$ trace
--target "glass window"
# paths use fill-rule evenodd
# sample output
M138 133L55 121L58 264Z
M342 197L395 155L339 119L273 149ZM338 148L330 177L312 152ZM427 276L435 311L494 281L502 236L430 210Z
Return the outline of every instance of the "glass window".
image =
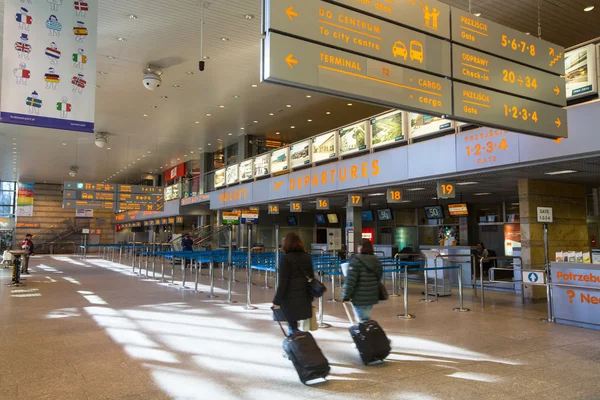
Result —
M13 182L1 182L0 189L4 191L14 191L15 189L15 183Z
M5 191L1 191L0 194L0 205L13 205L14 199L14 192Z
M11 206L0 206L0 215L11 215L15 212L13 212L14 208Z

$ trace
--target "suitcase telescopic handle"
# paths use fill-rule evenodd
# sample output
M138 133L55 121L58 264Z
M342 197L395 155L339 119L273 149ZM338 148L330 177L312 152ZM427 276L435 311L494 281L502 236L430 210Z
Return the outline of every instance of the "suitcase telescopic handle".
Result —
M277 321L278 325L279 325L281 330L282 330L282 332L287 339L288 335L285 331L281 323L281 321L279 321L276 317ZM275 316L275 309L276 308L272 307L271 308Z
M342 304L345 311L349 319L351 325L355 325L354 320L351 313L350 313L348 309L348 305L349 303L352 307L352 302L343 302Z

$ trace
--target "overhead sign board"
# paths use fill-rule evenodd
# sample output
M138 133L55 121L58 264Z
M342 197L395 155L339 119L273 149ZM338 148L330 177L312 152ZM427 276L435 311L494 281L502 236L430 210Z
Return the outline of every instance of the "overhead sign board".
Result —
M550 207L537 207L537 222L542 223L553 223L553 209Z
M117 187L115 185L100 183L79 182L73 181L65 181L63 186L64 190L79 190L94 191L115 192Z
M222 215L222 221L223 225L237 225L239 224L239 220L240 214L237 212L223 212Z
M564 75L565 71L564 56L564 48L535 37L473 15L453 7L451 11L452 31L452 41L492 54L528 65L559 75Z
M450 55L450 42L440 39L341 7L323 2L302 0L266 0L267 29L282 32L346 50L398 64L445 76L451 76ZM439 14L435 17L439 22Z
M565 82L564 78L497 57L458 45L452 45L454 79L525 97L566 107Z
M118 201L121 202L145 203L160 203L164 201L164 197L161 193L160 195L154 194L144 194L122 193L118 193Z
M363 205L363 196L360 194L349 194L348 197L348 205L352 207L362 207Z
M468 121L493 127L508 128L513 130L551 138L566 138L568 134L567 127L567 111L564 109L517 97L456 82L454 82L455 116Z
M438 114L452 114L451 81L440 77L337 50L274 33L271 33L265 40L265 57L262 74L264 80L300 88L307 89L397 108L409 109Z
M290 212L293 212L298 213L302 212L302 203L300 202L291 202L290 205Z
M63 208L68 209L72 209L83 208L88 209L109 210L113 210L115 203L111 202L96 201L84 200L64 200L63 203Z
M454 183L446 182L442 181L438 181L437 184L437 195L438 199L452 199L456 198L456 188Z
M271 215L277 215L281 212L280 211L279 205L275 204L269 204L268 207L268 214Z
M165 209L163 203L152 204L130 203L120 202L116 204L118 210L127 211L161 211Z
M402 191L399 189L395 189L387 188L386 191L386 202L390 204L398 203L402 203L403 202L403 198Z
M92 200L114 202L115 200L115 193L109 192L87 191L63 191L63 198L67 199L88 200Z
M258 223L259 217L259 212L254 210L243 210L241 214L241 223L244 224L254 224Z
M399 23L406 26L448 39L450 38L450 7L446 4L436 0L428 0L425 2L421 0L395 1L391 0L329 0L332 2L372 14L380 18Z
M317 198L316 201L316 209L319 210L329 210L330 208L330 200L327 198Z

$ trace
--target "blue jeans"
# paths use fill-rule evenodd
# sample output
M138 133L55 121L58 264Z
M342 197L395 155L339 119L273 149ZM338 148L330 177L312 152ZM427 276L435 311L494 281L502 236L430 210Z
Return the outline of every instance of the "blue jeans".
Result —
M373 305L365 306L359 306L353 305L353 307L355 315L359 322L366 322L371 319L370 318L370 313L373 308Z

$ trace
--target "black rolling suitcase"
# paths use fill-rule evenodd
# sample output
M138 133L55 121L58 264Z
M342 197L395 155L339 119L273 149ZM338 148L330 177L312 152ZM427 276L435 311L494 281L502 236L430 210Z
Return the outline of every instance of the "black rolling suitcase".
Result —
M381 326L376 321L372 320L362 323L355 324L346 303L342 303L351 325L349 329L350 334L354 341L364 364L367 365L379 361L383 361L389 354L391 350L390 342Z
M300 380L304 385L309 381L319 379L324 379L328 376L330 369L329 363L318 346L312 335L308 332L298 332L288 336L281 324L281 322L277 321L282 331L286 337L283 342L283 348L289 359L293 364L298 374Z

